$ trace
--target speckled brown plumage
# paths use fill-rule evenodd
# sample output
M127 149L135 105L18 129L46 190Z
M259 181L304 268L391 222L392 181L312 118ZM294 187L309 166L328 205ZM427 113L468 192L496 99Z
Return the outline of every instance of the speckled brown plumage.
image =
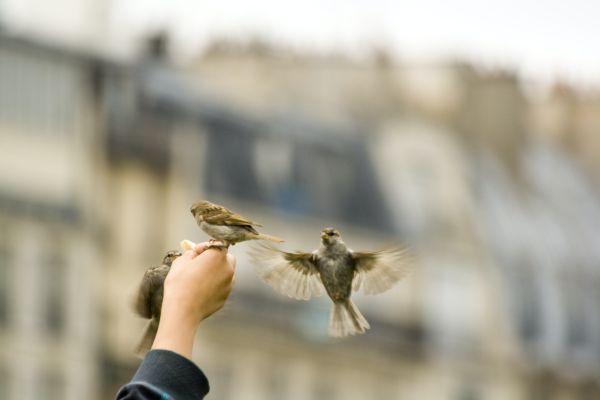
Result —
M141 357L150 349L154 341L160 320L163 297L163 287L164 281L169 271L173 261L182 254L180 251L172 250L167 253L163 259L162 265L148 268L145 273L140 284L134 306L136 313L141 316L150 320L145 328L144 333L134 353Z
M371 327L351 300L352 290L362 290L366 294L378 294L390 288L406 274L410 264L405 250L396 247L370 252L354 252L346 246L337 230L330 228L324 228L321 233L321 246L311 253L303 252L285 252L265 245L254 250L252 257L257 272L264 281L285 295L298 299L308 300L312 296L319 296L325 290L334 303L331 312L329 330L330 335L340 337L364 332Z
M218 244L211 243L208 247L226 247L242 241L253 240L264 240L276 242L283 242L283 240L273 236L259 233L255 227L260 227L261 225L233 212L222 206L203 200L193 204L190 210L200 228L212 238L222 242L224 244Z

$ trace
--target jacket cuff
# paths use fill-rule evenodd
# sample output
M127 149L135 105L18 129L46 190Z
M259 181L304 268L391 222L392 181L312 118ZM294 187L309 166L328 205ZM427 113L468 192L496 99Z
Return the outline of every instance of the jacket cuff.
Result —
M172 397L176 399L203 399L209 391L209 384L207 379L203 372L190 360L174 352L167 350L156 349L148 352L133 378L131 382L146 382L169 394Z

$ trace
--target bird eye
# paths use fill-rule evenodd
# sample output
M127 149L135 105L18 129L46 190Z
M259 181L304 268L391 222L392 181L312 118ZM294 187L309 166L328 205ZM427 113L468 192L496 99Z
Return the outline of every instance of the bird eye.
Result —
M334 232L328 232L328 234L327 232L328 236L333 236L334 234Z

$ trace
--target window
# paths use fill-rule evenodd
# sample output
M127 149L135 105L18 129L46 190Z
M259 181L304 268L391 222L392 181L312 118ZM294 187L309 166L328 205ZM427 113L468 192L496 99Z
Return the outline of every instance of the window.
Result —
M287 381L286 370L283 368L271 368L266 371L267 390L268 396L266 398L276 400L283 399L287 397Z
M37 394L35 398L39 399L54 400L60 400L64 399L64 380L62 376L57 371L53 370L45 370L41 371L41 375L38 381Z
M216 362L216 365L212 366L208 375L210 378L210 382L211 392L214 397L223 400L231 399L232 394L231 392L231 388L233 380L233 376L232 365L228 361L222 360Z
M321 371L316 374L314 384L312 388L313 395L312 398L316 400L333 400L337 398L336 392L335 381L335 375L326 373L328 371Z
M540 338L542 331L541 311L539 287L536 281L536 275L528 263L524 262L516 269L507 269L505 273L506 275L507 293L509 305L514 322L516 331L523 342L530 344L536 343Z
M0 87L4 90L0 90L0 124L16 128L21 131L56 135L72 133L77 127L83 112L83 102L81 98L81 68L67 58L53 57L49 58L25 48L0 48Z
M10 302L11 300L10 291L12 280L12 274L11 255L7 244L4 242L0 244L0 329L9 323L10 313Z
M594 312L594 307L593 303L588 302L588 298L593 291L593 287L588 287L587 282L584 277L574 277L572 272L562 279L564 290L563 297L566 310L565 317L566 317L567 341L568 346L572 348L585 348L592 342L591 333L593 329L591 325L590 317Z
M478 278L472 272L475 267L461 260L447 258L435 260L436 267L430 269L427 279L427 285L425 303L425 317L430 337L441 353L450 354L465 354L478 350L480 334L479 329L482 316L485 312L485 299L481 297Z
M41 281L40 279L42 306L42 323L46 331L53 335L60 335L64 329L65 317L65 308L66 272L66 261L64 256L61 252L61 247L57 246L51 246L47 251L40 267Z
M11 390L11 387L10 374L6 364L3 363L3 361L0 361L0 394L5 395L9 394Z
M479 400L481 397L479 391L476 386L469 384L464 384L459 390L456 396L456 400Z

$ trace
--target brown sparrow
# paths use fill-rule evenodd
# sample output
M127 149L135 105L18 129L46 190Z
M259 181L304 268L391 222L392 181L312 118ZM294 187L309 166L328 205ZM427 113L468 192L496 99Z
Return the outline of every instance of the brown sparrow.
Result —
M214 240L211 240L211 244L207 247L226 247L242 241L253 240L266 240L276 242L283 242L283 240L273 236L259 233L254 226L263 226L233 212L222 206L206 201L200 201L195 203L191 207L191 212L200 228L211 237L222 242L222 244L214 244Z
M145 273L140 284L134 307L136 313L145 318L150 319L145 329L142 337L135 351L136 356L142 357L151 347L156 336L161 314L161 310L163 298L163 284L173 262L176 258L182 255L181 251L171 250L163 258L162 265L154 267L148 268Z
M332 228L324 228L321 233L321 246L311 253L303 252L286 252L264 245L254 250L252 256L256 271L263 280L281 293L297 299L309 300L311 296L319 296L325 290L334 303L330 313L329 334L335 337L342 337L364 332L371 327L350 298L353 289L357 291L362 288L363 294L379 294L389 289L408 272L410 263L405 250L397 248L390 248L372 252L354 252L346 246L337 230Z

